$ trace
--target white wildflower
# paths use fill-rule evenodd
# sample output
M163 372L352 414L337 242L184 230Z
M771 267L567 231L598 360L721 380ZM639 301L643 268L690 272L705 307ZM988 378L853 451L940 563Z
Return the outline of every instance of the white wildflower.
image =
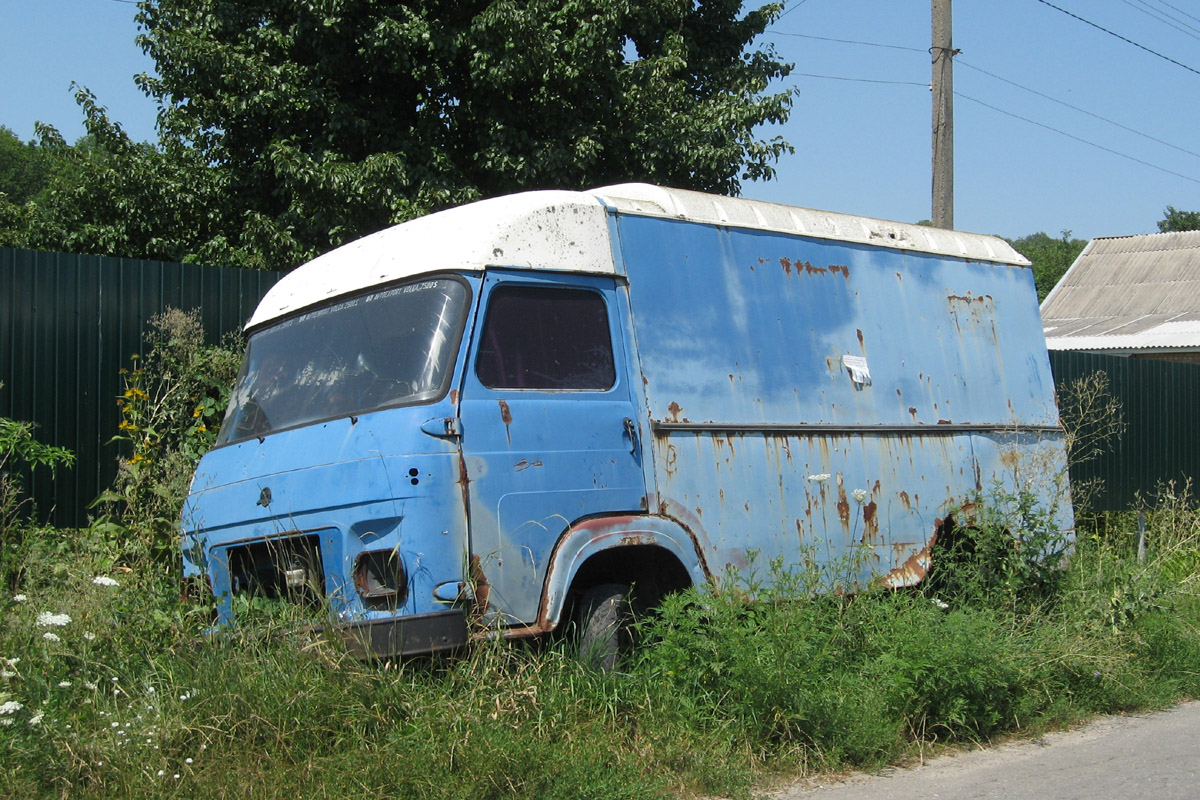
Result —
M22 603L28 600L27 596L24 594L15 594L12 598L12 602Z
M84 682L83 684L84 688L90 691L94 691L98 688L98 684L91 682Z
M96 637L95 633L89 632L83 632L83 638L88 641L93 641Z
M8 658L0 658L0 661L4 661L6 665L10 667L14 667L21 661L20 657L10 659Z
M185 763L189 765L193 764L193 759L189 757L185 759Z
M860 504L864 502L866 498L868 493L865 489L855 489L852 493L853 498Z
M97 576L93 578L92 583L96 585L108 587L116 587L120 585L115 579L105 576Z
M17 673L10 671L6 669L0 669L0 679L9 679L17 676Z
M39 725L44 717L44 712L38 710L28 721L28 725Z
M42 637L45 640L49 642L56 643L61 641L61 638L57 635L51 632L45 632Z
M67 688L71 687L72 683L66 680L62 680L57 684L59 688Z
M4 718L0 718L0 726L4 726L7 727L12 726L13 722L12 718L6 717L2 717Z
M23 704L17 701L7 701L3 703L0 703L0 715L11 715L23 708Z
M935 598L930 601L940 609L945 610L949 608L949 604L946 602Z
M813 474L807 476L807 480L815 482L825 482L832 476L828 473L822 473L820 474Z
M68 625L71 621L70 615L64 614L56 614L49 612L40 612L35 623L39 627L59 627Z

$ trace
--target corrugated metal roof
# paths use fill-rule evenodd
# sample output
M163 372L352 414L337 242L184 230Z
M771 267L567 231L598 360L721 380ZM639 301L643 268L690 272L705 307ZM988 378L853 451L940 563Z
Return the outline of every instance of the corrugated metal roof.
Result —
M1133 236L1098 238L1091 241L1040 307L1050 350L1130 351L1148 349L1200 349L1200 230Z

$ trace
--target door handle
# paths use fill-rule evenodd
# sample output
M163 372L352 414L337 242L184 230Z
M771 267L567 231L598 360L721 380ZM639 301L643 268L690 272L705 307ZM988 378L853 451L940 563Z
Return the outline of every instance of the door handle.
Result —
M637 426L631 418L625 417L623 421L624 429L626 434L630 440L630 452L636 455L638 448L638 443Z

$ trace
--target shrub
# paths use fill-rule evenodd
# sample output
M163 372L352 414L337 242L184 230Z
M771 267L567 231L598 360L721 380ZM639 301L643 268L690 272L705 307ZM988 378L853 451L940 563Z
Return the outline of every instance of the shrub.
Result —
M122 417L119 434L113 440L126 442L127 454L120 461L115 486L101 494L95 505L100 511L92 530L119 545L127 558L147 558L164 563L175 562L175 535L179 514L196 463L214 442L240 362L240 347L235 338L220 346L206 345L198 313L171 309L151 319L147 341L150 350L144 361L133 355L134 368L122 371L126 389L118 401Z

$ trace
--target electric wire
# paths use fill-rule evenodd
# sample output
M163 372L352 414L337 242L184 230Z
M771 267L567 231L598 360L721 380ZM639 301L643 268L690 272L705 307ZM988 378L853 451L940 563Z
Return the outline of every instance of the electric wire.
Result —
M1119 34L1045 0L1036 0L1036 1L1125 42L1144 51L1200 76L1200 71L1164 54L1160 53Z
M1156 20L1181 33L1195 39L1200 39L1197 29L1165 13L1154 8L1141 0L1120 0L1131 8Z
M790 8L785 9L776 19L775 22L777 22L785 16L786 16L801 6L805 4L809 0L800 0L796 3Z
M899 85L918 86L924 88L929 88L929 83L925 82L905 81L861 78L857 78L809 73L798 73L792 72L791 76L812 78L850 82L895 85Z
M1053 102L1136 135L1194 157L1200 158L1200 153L1176 145L1074 105L1044 93L995 74L964 61L956 58L956 64L981 73L992 78Z
M954 96L976 103L999 113L1025 122L1050 131L1095 148L1153 169L1200 185L1200 180L1138 158L1069 133L1029 118L1005 110L965 94L955 91Z
M837 43L850 44L905 51L921 53L927 53L929 49L881 43L853 40L779 31L767 30L761 35L765 37L776 36L784 36Z
M1157 0L1158 4L1165 6L1194 21L1200 23L1200 18L1196 17L1184 10L1163 0Z

